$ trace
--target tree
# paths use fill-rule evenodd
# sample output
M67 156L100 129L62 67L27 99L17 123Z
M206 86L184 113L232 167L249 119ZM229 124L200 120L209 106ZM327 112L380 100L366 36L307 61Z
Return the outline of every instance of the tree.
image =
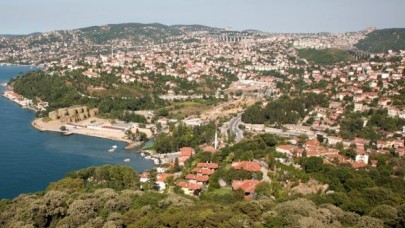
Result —
M176 156L174 163L174 168L173 166L174 172L179 172L181 169L179 165L179 161L177 157Z
M391 206L387 205L380 205L376 207L370 212L370 216L380 219L388 226L392 227L393 226L398 222L398 214L397 209Z
M273 192L273 190L271 184L268 182L260 182L256 187L255 192L257 196L257 199L260 199L262 197L271 197Z
M302 164L305 171L305 172L309 173L318 172L322 170L323 168L323 159L319 157L308 157L310 158L302 159Z

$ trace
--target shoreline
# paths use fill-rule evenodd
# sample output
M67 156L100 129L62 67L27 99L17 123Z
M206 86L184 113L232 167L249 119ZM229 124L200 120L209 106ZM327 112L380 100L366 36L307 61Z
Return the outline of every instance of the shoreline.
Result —
M31 67L40 67L36 65L22 64L12 63L0 62L0 66L16 66Z
M31 122L31 126L40 132L54 132L63 134L64 136L68 136L74 134L100 138L115 141L124 142L128 144L125 146L125 150L135 149L136 148L140 146L144 142L135 142L128 139L120 138L122 137L109 136L102 133L103 132L90 131L86 127L86 131L79 129L75 129L66 131L62 131L57 128L51 128L41 126L37 123L43 119L37 118Z

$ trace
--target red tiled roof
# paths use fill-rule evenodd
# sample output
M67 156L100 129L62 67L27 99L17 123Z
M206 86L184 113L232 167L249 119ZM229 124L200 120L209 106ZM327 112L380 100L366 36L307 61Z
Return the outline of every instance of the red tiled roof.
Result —
M216 163L199 163L198 162L197 167L202 168L216 169L220 166Z
M255 190L258 183L259 185L260 181L256 180L242 180L244 181L238 180L233 180L232 184L232 188L235 190L241 189L246 193L253 193Z
M182 147L180 150L180 156L190 156L188 157L192 156L193 152L194 154L194 149L190 147Z
M356 169L357 169L367 166L367 164L361 161L362 162L349 161L351 162L349 162L352 167Z
M306 152L308 157L315 156L319 156L321 155L319 151L318 151L314 148L310 148L306 150Z
M213 146L209 146L207 145L205 146L201 146L201 148L203 151L204 152L211 153L215 153L216 151L216 150Z
M168 177L172 176L174 180L175 178L176 180L179 176L177 174L173 174L163 173L162 174L158 174L157 177L157 181L161 182L165 182L166 181Z
M256 162L246 161L242 161L240 162L236 162L232 163L232 167L235 169L240 170L238 169L243 169L250 172L259 172L261 167L260 168L260 164Z
M276 147L278 148L276 149L286 150L290 151L290 152L296 149L298 147L291 145L280 145Z
M210 178L206 175L201 175L187 174L185 178L190 180L194 180L198 182L207 182L209 179Z
M177 185L182 188L187 188L191 190L198 190L202 188L202 184L197 184L184 181L182 181L177 184Z
M195 168L194 167L193 172L200 173L206 175L210 175L214 174L215 170L211 169L201 168Z
M305 147L316 147L320 145L320 142L316 139L312 139L314 140L311 140L305 143Z

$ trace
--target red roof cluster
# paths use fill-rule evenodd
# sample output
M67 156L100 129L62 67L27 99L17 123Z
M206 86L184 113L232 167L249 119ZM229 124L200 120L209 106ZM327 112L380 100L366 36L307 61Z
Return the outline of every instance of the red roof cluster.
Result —
M261 167L259 163L257 162L246 161L242 161L240 162L236 162L232 163L232 167L237 170L243 169L250 172L259 172Z
M252 193L255 191L256 187L260 182L261 181L255 180L233 180L232 184L232 188L235 190L241 189L246 193Z

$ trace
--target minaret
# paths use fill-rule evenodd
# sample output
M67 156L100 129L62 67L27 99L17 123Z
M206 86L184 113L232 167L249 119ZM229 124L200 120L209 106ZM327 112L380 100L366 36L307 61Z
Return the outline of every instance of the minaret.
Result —
M218 138L217 129L215 132L215 136L214 147L216 151L218 148Z

